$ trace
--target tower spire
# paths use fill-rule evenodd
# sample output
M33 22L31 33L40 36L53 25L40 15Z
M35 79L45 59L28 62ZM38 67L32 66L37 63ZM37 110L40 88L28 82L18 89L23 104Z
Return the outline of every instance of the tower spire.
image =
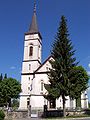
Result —
M29 29L29 33L38 33L39 32L37 23L36 14L36 0L34 0L34 11L31 24Z

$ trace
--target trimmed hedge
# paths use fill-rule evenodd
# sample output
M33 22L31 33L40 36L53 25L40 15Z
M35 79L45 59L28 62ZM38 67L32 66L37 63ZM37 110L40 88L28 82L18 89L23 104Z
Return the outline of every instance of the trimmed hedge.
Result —
M0 110L0 120L4 120L5 115L3 110Z

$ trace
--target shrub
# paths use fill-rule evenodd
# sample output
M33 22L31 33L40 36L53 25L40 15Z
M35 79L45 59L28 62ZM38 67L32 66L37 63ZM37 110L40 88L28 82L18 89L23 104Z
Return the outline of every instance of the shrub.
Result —
M0 111L0 120L4 120L5 115L3 111L1 109Z

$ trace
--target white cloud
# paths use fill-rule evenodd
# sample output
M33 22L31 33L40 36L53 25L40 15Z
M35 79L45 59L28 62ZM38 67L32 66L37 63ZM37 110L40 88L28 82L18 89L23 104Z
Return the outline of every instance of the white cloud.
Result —
M90 67L90 62L88 65L89 69Z
M90 75L90 71L87 71L87 74Z
M11 66L10 69L16 69L16 67L15 66Z

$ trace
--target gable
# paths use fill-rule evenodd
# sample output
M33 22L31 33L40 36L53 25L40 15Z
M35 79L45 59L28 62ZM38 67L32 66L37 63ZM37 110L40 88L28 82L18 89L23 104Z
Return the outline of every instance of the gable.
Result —
M51 65L49 61L53 59L51 55L50 57L47 58L43 64L41 64L41 65L35 72L35 73L48 72L49 70L50 67L51 69Z

